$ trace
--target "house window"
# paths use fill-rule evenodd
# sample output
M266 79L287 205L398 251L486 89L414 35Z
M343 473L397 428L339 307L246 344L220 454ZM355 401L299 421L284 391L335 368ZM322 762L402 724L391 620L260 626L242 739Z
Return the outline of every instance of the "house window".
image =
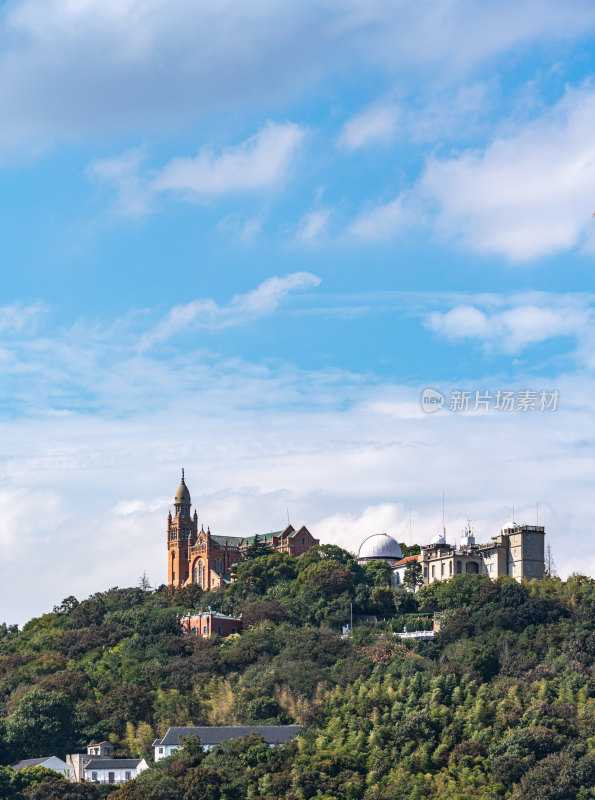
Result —
M395 577L395 581L396 585L399 585L400 583L400 576L399 572L396 572Z
M236 633L236 631L235 627L232 627L231 629L231 633L234 634Z
M529 541L531 540L531 535L532 534L528 533L526 535L526 540Z
M461 561L457 561L457 566L456 568L457 574L461 574L462 572L462 563Z
M132 776L131 775L131 771L125 771L125 779L126 781L130 780Z
M98 781L97 780L97 772L92 772L91 775L91 780L94 782Z
M205 625L203 627L203 634L207 634L208 632L208 627L209 626Z
M163 747L159 747L159 754L163 754L164 753L164 749Z
M431 575L433 579L435 576L435 565L432 565L431 570Z
M531 565L529 562L526 566L527 571L531 571Z
M217 631L219 636L223 635L222 634L222 626L219 625L218 627L218 631Z
M423 571L424 578L428 576L428 570L427 566L424 566Z
M305 545L305 537L302 537L302 545Z
M451 560L449 563L449 575L452 576L453 570L453 564Z
M443 561L441 564L441 575L444 576L445 572L445 565Z
M527 556L530 556L531 554L531 549L529 548L527 548L526 552Z

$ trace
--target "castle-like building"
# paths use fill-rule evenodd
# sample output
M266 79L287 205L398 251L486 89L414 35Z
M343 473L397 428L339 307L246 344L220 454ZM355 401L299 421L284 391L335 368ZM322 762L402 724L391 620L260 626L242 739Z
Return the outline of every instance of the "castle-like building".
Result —
M175 514L169 512L167 522L168 570L168 585L178 587L193 583L208 591L230 583L230 568L241 560L247 549L257 541L265 544L274 550L296 556L301 555L320 542L303 526L296 530L290 524L282 531L244 537L211 534L210 527L198 529L198 515L196 509L191 515L191 497L182 471L182 478L174 499Z
M517 581L543 578L545 573L545 528L537 525L518 524L513 522L506 524L498 535L491 537L490 543L478 544L469 525L465 530L459 546L447 543L444 531L434 536L428 545L422 545L420 554L403 558L399 544L389 534L375 534L367 538L360 547L358 557L360 565L372 560L386 560L391 566L393 587L401 586L407 568L413 560L420 564L422 585L428 585L436 581L443 581L460 574L487 574L493 579L505 576L514 577Z

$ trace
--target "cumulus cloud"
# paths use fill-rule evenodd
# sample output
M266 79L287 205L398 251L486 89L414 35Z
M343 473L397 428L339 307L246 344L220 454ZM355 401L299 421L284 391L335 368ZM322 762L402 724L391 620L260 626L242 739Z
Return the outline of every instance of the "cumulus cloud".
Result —
M293 123L279 124L268 122L258 133L239 145L227 148L218 153L204 149L195 158L175 158L162 168L150 183L153 192L173 191L192 196L203 197L214 196L232 192L254 191L275 187L285 179L294 156L304 137L304 129Z
M418 187L420 194L436 204L438 225L444 235L455 238L479 253L496 253L514 261L526 261L572 248L593 237L595 198L593 192L595 181L595 147L592 134L595 123L595 91L588 85L578 90L568 90L563 99L542 116L522 124L499 136L481 152L470 152L448 159L430 161Z
M285 298L292 291L313 288L320 284L321 278L304 271L282 276L275 276L264 281L254 291L233 296L227 305L219 306L213 299L195 300L187 304L175 306L153 331L144 335L141 344L143 348L168 339L181 330L192 326L216 330L237 326L242 326L260 317L274 313Z
M395 105L383 105L370 107L345 123L337 142L339 147L350 151L368 147L372 145L389 144L395 134L399 112Z
M205 147L194 157L176 157L157 170L143 173L141 168L146 156L144 149L136 149L111 158L92 162L86 171L90 177L113 188L116 194L115 212L127 216L142 216L149 212L154 198L162 193L174 193L188 200L203 200L231 193L255 192L274 189L286 180L305 134L304 129L293 123L280 124L268 122L258 133L237 145L215 151Z
M471 304L460 304L446 311L433 311L426 316L425 323L430 330L451 341L477 340L490 350L512 354L516 354L529 346L560 337L572 337L582 344L593 336L593 308L588 298L568 296L557 297L544 295L539 305L524 301L523 295L512 298L510 307L499 311Z

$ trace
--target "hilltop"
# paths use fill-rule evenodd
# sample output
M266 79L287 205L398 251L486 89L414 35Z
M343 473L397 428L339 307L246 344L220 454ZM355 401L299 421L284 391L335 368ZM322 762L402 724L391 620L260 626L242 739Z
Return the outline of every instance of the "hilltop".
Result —
M546 800L595 797L595 674L595 582L583 576L526 583L468 575L420 589L417 595L390 589L385 565L375 561L361 568L350 554L334 546L321 546L298 558L268 551L238 564L237 581L226 589L204 594L197 588L111 589L80 601L68 597L51 612L28 622L21 631L4 624L0 644L1 761L6 765L25 757L81 751L89 742L109 737L120 756L151 757L151 742L171 725L302 724L306 727L297 742L271 751L257 737L223 746L205 755L191 745L111 794L112 800L205 800L276 799L415 800L419 798L528 798ZM208 606L243 617L243 634L211 639L183 635L178 619L190 610ZM17 785L4 767L0 779L4 798L99 797L94 786L59 785L38 775L38 786ZM394 637L393 629L429 626L433 612L443 613L441 633L430 643L404 643ZM349 616L352 603L355 614L377 614L379 625L358 624L347 638L339 633Z

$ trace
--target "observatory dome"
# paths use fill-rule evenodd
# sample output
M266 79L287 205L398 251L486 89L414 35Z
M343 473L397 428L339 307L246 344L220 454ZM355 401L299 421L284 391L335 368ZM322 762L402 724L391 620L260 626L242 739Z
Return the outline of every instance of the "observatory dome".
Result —
M394 561L399 560L403 557L401 549L397 541L392 537L386 533L370 535L364 540L360 546L357 559L360 564L372 560L381 560Z

